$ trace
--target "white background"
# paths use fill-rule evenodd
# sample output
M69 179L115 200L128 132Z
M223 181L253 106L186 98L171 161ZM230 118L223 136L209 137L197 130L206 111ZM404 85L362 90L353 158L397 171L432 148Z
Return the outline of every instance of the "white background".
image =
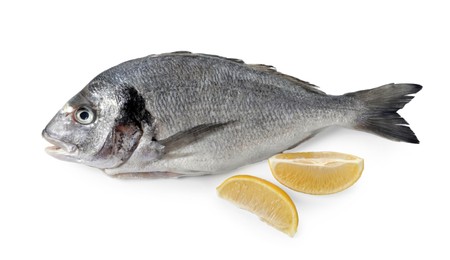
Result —
M450 239L448 134L450 47L450 9L441 1L331 1L289 2L199 1L117 2L75 1L71 4L55 1L3 1L0 5L1 137L0 211L0 259L323 259L450 259L448 248ZM41 130L64 103L100 72L126 60L151 54L178 50L187 50L244 59L247 63L264 63L276 66L278 70L318 85L329 94L341 94L394 82L421 83L425 88L401 112L422 142L418 145L394 142L370 134L344 129L329 129L295 149L299 151L330 150L355 154L365 159L365 170L360 180L351 188L341 193L328 196L310 196L287 190L299 209L299 232L291 238L260 221L254 216L217 197L215 189L224 179L238 173L252 174L275 182L265 161L224 175L172 180L119 180L107 177L99 170L54 159L43 151L48 144L41 138Z

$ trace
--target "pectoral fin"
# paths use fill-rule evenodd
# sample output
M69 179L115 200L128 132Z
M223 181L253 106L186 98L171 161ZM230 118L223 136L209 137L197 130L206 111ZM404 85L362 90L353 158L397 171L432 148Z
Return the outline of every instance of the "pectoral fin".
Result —
M164 146L164 153L166 154L174 150L184 147L197 141L221 129L227 125L235 121L229 121L231 122L205 124L199 125L187 130L179 132L165 139L157 141Z

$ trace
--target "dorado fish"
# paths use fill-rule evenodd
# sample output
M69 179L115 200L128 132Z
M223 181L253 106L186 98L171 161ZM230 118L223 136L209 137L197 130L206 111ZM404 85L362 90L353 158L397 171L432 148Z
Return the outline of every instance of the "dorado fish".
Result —
M372 133L397 141L420 143L406 121L396 112L407 104L422 87L416 84L389 84L376 88L339 95L327 95L312 84L278 72L274 67L260 64L247 64L240 60L187 52L176 52L149 56L128 61L102 72L61 108L42 132L43 137L54 146L46 148L47 153L59 159L80 163L103 170L107 174L113 176L138 176L163 177L194 176L227 172L244 165L260 161L294 147L329 126L340 126Z

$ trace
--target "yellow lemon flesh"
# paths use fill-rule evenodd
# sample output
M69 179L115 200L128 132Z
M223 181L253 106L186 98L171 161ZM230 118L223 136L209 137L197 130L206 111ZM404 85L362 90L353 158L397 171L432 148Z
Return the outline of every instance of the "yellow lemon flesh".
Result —
M269 163L273 176L282 184L289 188L300 192L319 195L336 193L349 187L355 183L360 177L364 167L364 163L363 159L352 155L334 152L304 152L302 153L289 153L279 154L269 158Z
M261 219L279 230L293 237L297 230L298 222L298 216L296 208L293 202L287 193L277 186L270 182L253 176L245 175L239 175L228 178L217 188L218 195L222 198L230 201L238 206L255 214Z

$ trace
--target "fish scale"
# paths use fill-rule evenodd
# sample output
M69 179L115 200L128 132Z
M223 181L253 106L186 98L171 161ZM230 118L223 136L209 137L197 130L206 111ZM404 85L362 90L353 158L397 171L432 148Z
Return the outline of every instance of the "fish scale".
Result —
M46 150L49 154L59 159L81 163L104 170L108 174L114 176L139 176L160 177L193 176L226 172L247 164L259 161L293 147L327 127L336 125L374 133L393 140L418 143L418 139L397 112L422 88L416 84L389 84L376 88L337 96L325 94L314 85L276 71L272 66L247 64L240 60L224 58L219 56L186 52L176 52L149 56L124 62L101 73L90 82L61 109L44 129L43 136L56 146ZM77 116L81 110L87 118L83 121Z

